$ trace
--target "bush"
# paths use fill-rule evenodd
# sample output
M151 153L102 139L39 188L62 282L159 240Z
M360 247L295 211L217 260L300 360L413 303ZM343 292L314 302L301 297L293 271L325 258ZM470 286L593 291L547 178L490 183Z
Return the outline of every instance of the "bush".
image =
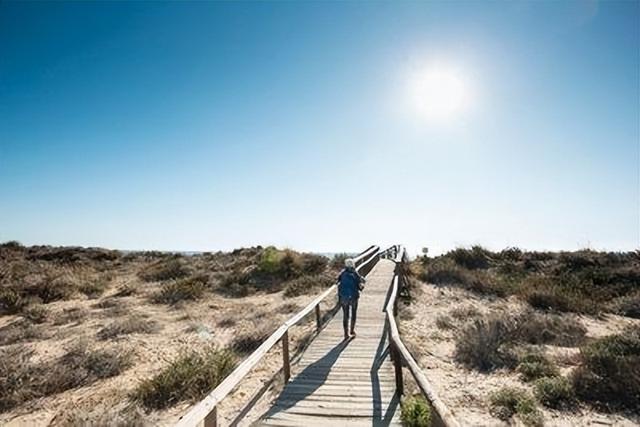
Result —
M25 319L30 321L34 323L44 323L47 319L49 314L47 308L42 305L34 305L30 306L23 310L22 315Z
M82 307L71 307L63 310L54 320L54 325L61 325L73 322L79 322L85 319L89 316L89 311Z
M182 354L153 378L148 379L139 384L133 393L131 397L149 409L163 409L184 400L195 401L202 398L213 389L228 375L232 372L235 367L236 362L234 357L230 352L212 347L202 350Z
M101 277L97 278L88 279L78 286L78 290L85 295L90 298L97 298L102 295L109 285L109 280Z
M537 399L544 405L548 407L557 409L568 408L574 405L575 397L574 391L571 383L564 377L557 376L555 377L546 377L538 379L535 383L534 393Z
M542 426L543 420L542 415L536 406L534 399L523 389L506 387L490 395L490 413L494 416L504 421L508 421L512 417L517 414L521 421L528 426Z
M531 344L551 344L570 347L581 343L585 340L586 329L581 323L574 318L555 314L524 311L519 317L518 321L517 338L521 341Z
M640 408L640 327L636 326L628 328L620 334L607 336L596 340L581 348L581 361L579 366L573 374L572 381L577 396L582 400L600 405L617 408L626 408L638 412Z
M14 314L20 312L27 304L27 300L19 293L12 289L6 288L4 289L0 289L0 313Z
M436 325L439 329L448 330L454 329L457 327L456 326L451 317L447 315L439 315L436 319L435 323Z
M431 409L426 399L419 395L415 395L404 400L401 405L401 417L402 425L406 427L427 427L431 425Z
M0 328L0 345L6 345L43 338L44 335L43 330L33 325L31 322L21 319Z
M305 294L310 294L327 287L331 286L334 282L333 279L325 275L320 274L316 275L305 275L292 280L286 283L284 287L284 297L293 297Z
M516 325L511 318L494 316L486 319L477 319L463 328L456 338L456 344L454 357L457 361L470 368L474 368L483 371L488 371L495 368L511 364L513 357L509 351L509 346L512 342Z
M143 280L147 282L162 281L179 279L189 275L189 271L179 257L175 257L167 260L161 260L147 266L138 272L138 276Z
M159 330L158 324L154 321L135 315L131 315L124 319L115 321L99 330L97 334L98 338L103 340L115 338L124 335L135 333L150 334Z
M158 303L175 304L184 300L196 300L202 297L207 287L208 279L205 275L202 275L194 277L186 278L170 282L163 284L162 288L158 294L154 297L154 301Z
M233 340L230 347L234 352L241 356L246 356L256 350L272 333L271 328L263 327L239 333Z
M517 369L523 380L528 382L545 377L555 377L559 375L559 372L557 368L550 360L540 353L529 353L520 359Z
M31 361L33 352L26 348L16 347L4 350L0 349L0 412L4 412L30 400L56 394L77 387L90 384L100 379L114 376L119 374L132 365L132 352L123 350L104 350L92 351L88 350L86 343L80 342L71 347L61 358L52 361L35 364Z
M491 253L480 246L476 245L471 248L472 249L458 248L447 253L446 256L450 257L454 260L456 264L468 269L485 269L489 267L489 262Z
M640 293L635 293L635 294L624 296L617 299L612 302L611 307L611 311L617 314L624 316L633 318L640 319Z
M76 291L76 285L72 277L68 275L63 275L53 278L47 278L34 289L30 290L30 294L32 292L41 299L43 303L48 303L56 301L69 299Z

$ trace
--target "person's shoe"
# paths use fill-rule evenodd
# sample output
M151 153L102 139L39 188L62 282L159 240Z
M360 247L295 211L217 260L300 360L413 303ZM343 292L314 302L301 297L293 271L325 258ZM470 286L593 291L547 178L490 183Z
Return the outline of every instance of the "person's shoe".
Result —
M354 338L356 337L356 333L355 331L351 331L350 335L353 339Z
M349 339L350 337L350 335L345 332L344 335L344 339L345 341Z

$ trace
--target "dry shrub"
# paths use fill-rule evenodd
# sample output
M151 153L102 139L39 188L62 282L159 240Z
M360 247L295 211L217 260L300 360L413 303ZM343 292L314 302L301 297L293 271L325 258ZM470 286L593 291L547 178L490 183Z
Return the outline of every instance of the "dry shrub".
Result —
M7 411L27 401L59 393L73 388L90 384L100 379L118 375L132 364L132 352L118 349L90 351L85 342L79 342L72 347L60 358L52 361L35 364L31 361L34 352L24 347L16 347L5 349L0 349L0 412Z
M489 267L491 252L478 245L474 245L471 249L459 248L449 252L446 255L454 260L456 264L468 269L485 269Z
M104 407L104 405L97 405L93 402L79 408L75 407L58 415L55 420L55 425L59 427L144 427L152 424L147 421L143 410L136 405L130 403L123 405L119 405L112 407Z
M633 318L640 319L640 292L636 292L636 293L618 298L612 301L610 309L613 312L620 315Z
M470 305L462 307L457 307L449 311L450 316L458 320L466 320L472 318L478 317L481 313L473 306Z
M456 326L451 316L447 315L439 315L436 319L435 323L437 327L441 329L446 330L456 329Z
M81 284L78 286L78 290L89 298L97 298L101 296L109 286L110 282L108 276L102 276L83 280Z
M508 316L491 316L487 318L476 319L460 331L456 337L455 360L468 367L477 369L481 371L489 371L493 369L511 364L514 359L510 349L517 326L516 322Z
M7 314L13 314L18 313L28 304L28 300L21 295L20 293L13 289L7 288L2 288L0 291L0 314L4 313Z
M82 307L71 307L65 309L59 314L55 317L54 321L54 325L62 325L74 322L79 322L85 319L89 316L89 311Z
M559 346L569 347L581 344L585 340L586 329L580 322L571 317L556 314L525 311L520 316L517 334L517 339L530 344L551 344Z
M36 287L30 291L42 300L44 304L60 300L67 300L76 292L77 288L75 278L70 274L65 274L54 278L47 278Z
M138 272L138 276L143 280L149 282L181 279L189 275L190 271L180 257L175 257L167 260L161 260L146 266Z
M314 275L305 275L292 280L286 283L284 289L284 297L293 297L301 295L314 293L321 289L331 286L334 282L332 278L323 274L318 274Z
M124 335L136 333L145 334L149 334L157 332L160 328L156 321L150 320L138 315L131 315L122 320L117 320L99 330L97 334L98 338L104 340L111 339Z
M293 313L299 311L301 307L294 303L292 303L288 302L290 303L285 303L279 306L277 310L278 313L284 314L288 314Z
M640 326L627 327L621 334L607 336L596 340L581 348L581 360L580 364L573 374L572 381L577 396L582 400L611 408L626 408L640 414Z
M259 326L241 331L237 334L230 345L230 349L241 356L246 356L254 351L272 334L275 329L272 324L266 324L268 325Z
M155 376L144 381L136 387L132 395L132 399L140 403L149 409L163 409L185 400L195 401L203 397L212 390L228 375L232 372L236 364L235 358L231 352L213 347L209 347L204 349L181 354L174 361Z
M33 305L28 307L23 310L21 314L25 319L38 324L46 322L49 316L49 312L47 308L40 304L36 304L38 305Z
M170 282L163 284L161 290L154 297L154 302L158 303L175 304L187 300L191 301L199 299L202 297L207 287L208 280L207 276L201 275Z
M45 335L44 331L27 320L21 319L0 328L0 345L7 345L22 342L40 339L44 337Z

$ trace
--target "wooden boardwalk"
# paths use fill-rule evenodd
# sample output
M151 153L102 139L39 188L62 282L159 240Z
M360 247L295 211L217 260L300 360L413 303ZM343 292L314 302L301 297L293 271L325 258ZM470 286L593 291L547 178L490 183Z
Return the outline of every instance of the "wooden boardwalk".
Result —
M367 283L359 301L356 328L357 337L349 341L343 341L342 315L341 311L331 320L310 345L292 371L292 377L272 407L256 425L281 426L374 426L400 425L399 397L396 392L394 368L389 355L388 336L384 308L394 273L395 262L381 258L367 277Z

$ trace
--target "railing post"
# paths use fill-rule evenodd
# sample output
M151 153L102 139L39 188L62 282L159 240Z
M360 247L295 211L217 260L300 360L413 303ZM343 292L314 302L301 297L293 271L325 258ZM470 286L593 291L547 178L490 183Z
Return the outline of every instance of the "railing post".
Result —
M214 407L211 411L204 419L204 427L217 427L217 407Z
M404 394L403 380L401 355L397 348L395 343L392 338L391 331L389 331L389 335L390 355L394 366L395 376L396 390L399 396Z
M283 369L284 379L285 385L289 381L290 377L290 369L289 348L288 331L285 331L282 338L283 356Z
M315 314L316 318L317 330L320 331L322 322L321 318L320 307L318 303L315 308Z

